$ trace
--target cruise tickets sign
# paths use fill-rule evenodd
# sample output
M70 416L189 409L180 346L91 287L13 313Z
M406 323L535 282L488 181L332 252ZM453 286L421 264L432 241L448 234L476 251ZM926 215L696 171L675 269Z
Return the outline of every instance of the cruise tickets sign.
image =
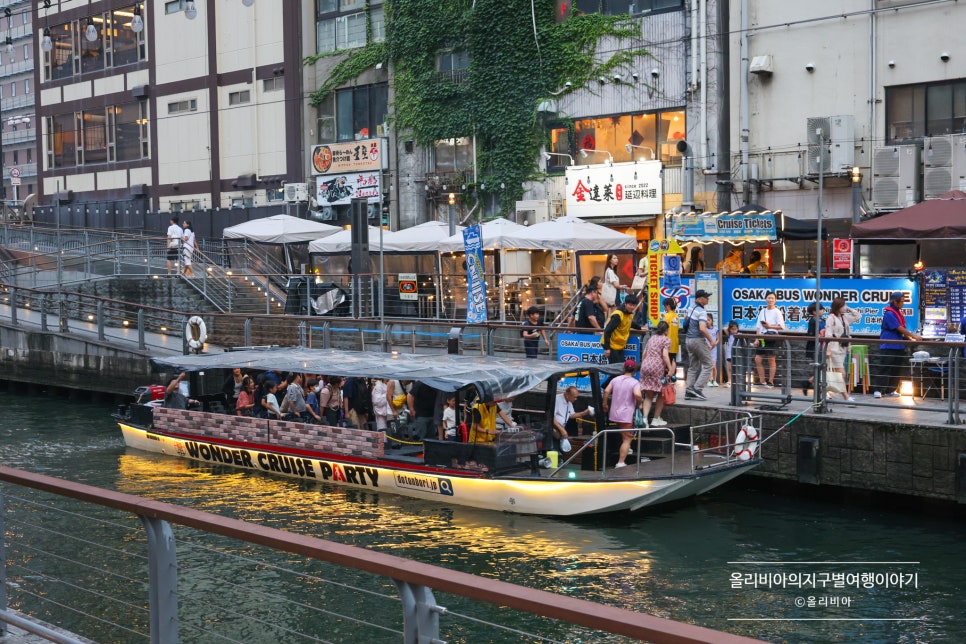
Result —
M720 320L722 327L734 319L743 332L754 331L759 311L766 306L765 297L769 291L777 295L777 307L783 311L788 331L803 333L807 331L806 308L816 299L815 280L803 278L726 278L722 278ZM897 290L905 294L903 311L909 330L919 329L919 286L915 281L904 278L828 278L821 281L821 301L827 310L833 298L842 296L849 307L861 314L860 322L850 325L850 334L856 335L878 336L884 309L888 306L891 293Z
M697 213L673 217L671 236L680 241L728 241L733 242L742 241L765 240L773 241L777 239L775 215L769 212L758 213L751 212L747 213Z

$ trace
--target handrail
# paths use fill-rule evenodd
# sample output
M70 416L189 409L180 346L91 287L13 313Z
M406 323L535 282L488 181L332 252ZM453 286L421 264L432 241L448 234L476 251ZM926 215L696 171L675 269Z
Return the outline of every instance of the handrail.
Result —
M523 587L505 582L456 571L391 555L225 517L184 507L2 466L0 466L0 480L93 504L132 513L149 522L167 522L322 561L391 578L397 582L451 593L477 600L612 633L644 640L672 642L742 643L756 641L739 636L571 597ZM407 632L420 630L415 625L407 624ZM159 608L151 602L152 618ZM445 608L431 612L445 614ZM428 633L419 631L420 636L432 636Z

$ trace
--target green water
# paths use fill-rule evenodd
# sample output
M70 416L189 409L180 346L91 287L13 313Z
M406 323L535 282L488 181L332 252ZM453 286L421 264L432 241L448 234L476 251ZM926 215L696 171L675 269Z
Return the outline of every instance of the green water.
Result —
M126 450L107 406L0 393L0 460L5 465L125 492L410 558L484 576L771 641L806 642L959 642L966 568L961 552L963 520L866 509L840 503L769 494L767 483L738 480L692 503L651 513L567 521L494 513L199 466L181 460ZM745 579L758 572L786 582L795 573L814 575L816 584L841 572L846 588L750 588ZM861 574L896 573L908 584L912 574L917 587L888 588L872 579L872 588L863 587ZM246 641L278 641L251 630L237 636ZM114 634L95 637L100 641L144 641ZM329 633L328 641L349 641L351 631ZM60 531L91 529L71 526L68 516ZM751 562L787 562L783 565L757 565ZM23 492L3 485L9 495ZM740 577L740 588L733 588L733 577ZM844 581L856 575L858 586ZM207 641L188 636L181 641ZM919 562L884 565L876 562Z

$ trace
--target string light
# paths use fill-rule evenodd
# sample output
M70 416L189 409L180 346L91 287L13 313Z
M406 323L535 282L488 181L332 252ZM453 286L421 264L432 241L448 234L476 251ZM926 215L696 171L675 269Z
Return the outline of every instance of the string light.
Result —
M197 13L197 9L194 0L188 0L185 5L185 15L187 19L192 20L196 19Z
M144 24L141 11L141 6L139 3L135 5L134 10L134 14L132 19L130 27L133 33L140 33L144 29Z
M87 23L85 31L85 37L88 41L93 42L97 40L98 36L98 31L94 23L93 18L89 17Z

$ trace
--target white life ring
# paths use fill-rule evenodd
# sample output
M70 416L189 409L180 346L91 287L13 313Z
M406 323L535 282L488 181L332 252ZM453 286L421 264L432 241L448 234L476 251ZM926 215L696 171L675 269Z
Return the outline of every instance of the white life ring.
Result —
M188 347L195 352L200 353L207 338L207 332L205 322L200 316L194 315L187 320L185 331L185 335Z
M757 429L751 425L745 425L739 432L735 439L733 455L740 461L747 461L754 457L758 450L759 445Z

